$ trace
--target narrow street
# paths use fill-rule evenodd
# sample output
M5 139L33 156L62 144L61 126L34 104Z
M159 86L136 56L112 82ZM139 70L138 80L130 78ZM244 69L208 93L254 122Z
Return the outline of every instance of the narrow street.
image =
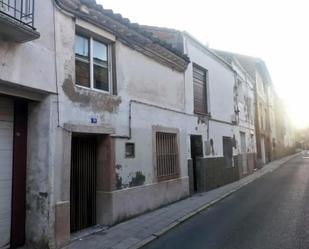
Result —
M309 158L302 156L298 156L275 171L264 176L248 185L222 201L177 227L145 247L145 249L163 248L214 249L309 249Z

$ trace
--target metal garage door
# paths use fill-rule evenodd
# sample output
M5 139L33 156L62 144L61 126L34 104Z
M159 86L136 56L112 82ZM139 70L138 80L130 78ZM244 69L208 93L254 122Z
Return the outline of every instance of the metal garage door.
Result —
M10 243L11 217L11 207L12 185L12 174L13 134L13 124L14 112L13 107L14 105L12 100L6 98L0 97L0 248L8 248Z

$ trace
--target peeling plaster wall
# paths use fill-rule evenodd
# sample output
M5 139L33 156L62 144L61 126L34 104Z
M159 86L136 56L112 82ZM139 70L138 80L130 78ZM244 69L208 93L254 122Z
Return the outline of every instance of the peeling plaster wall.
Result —
M1 60L0 65L0 80L51 92L56 92L55 81L54 44L53 19L53 0L46 0L44 1L36 1L34 19L34 25L41 36L36 40L24 43L17 43L0 41L0 56Z
M236 71L238 76L237 79L241 82L241 86L236 85L237 87L236 93L233 94L237 94L236 99L237 103L237 107L239 111L239 122L237 127L234 127L238 130L234 133L236 133L237 141L239 141L237 149L238 153L241 153L240 132L245 133L246 141L246 153L256 153L256 145L255 122L255 117L254 86L253 79L250 78L248 74L244 72L244 71L237 62L232 61L232 68Z
M55 131L56 125L55 118L55 96L52 95L47 97L41 102L29 102L28 119L28 138L27 169L27 184L26 188L27 192L26 197L26 243L34 245L40 248L49 248L52 223L50 219L51 207L52 198L54 151L55 145Z
M192 116L176 113L169 111L163 111L154 107L147 106L140 104L133 104L132 111L132 139L129 141L135 143L135 158L125 158L125 142L129 142L125 140L116 139L116 148L117 154L116 163L119 167L116 172L122 177L122 183L124 188L128 186L136 172L139 171L146 177L145 184L151 184L156 182L153 172L154 168L153 163L154 158L153 154L152 125L158 125L164 127L175 128L179 129L179 142L180 172L180 176L184 177L188 176L187 167L187 159L191 157L189 149L190 134L195 132L193 124L197 122L196 118Z
M56 95L56 85L54 41L53 0L46 0L44 1L36 1L34 16L34 26L40 34L40 38L26 43L17 43L0 41L0 82L3 81L3 89L10 89L10 93L4 92L6 94L10 94L28 99L40 99L41 101L28 100L28 123L26 189L26 224L25 228L26 236L26 244L31 248L47 248L52 247L50 239L52 234L52 225L51 218L53 187L53 166L55 142L54 137L56 126ZM41 91L52 93L50 94L41 94Z
M119 96L114 96L89 89L81 88L74 84L75 78L74 44L75 32L75 22L70 18L57 11L57 53L63 55L58 57L58 73L60 108L60 125L71 123L90 125L90 117L97 117L98 125L107 124L115 128L116 135L129 136L129 106L130 100L136 100L181 112L185 111L184 94L185 96L184 74L173 70L132 49L116 40L116 54L117 91ZM144 184L153 184L152 125L159 125L167 127L180 129L180 138L181 176L187 176L187 158L190 158L189 143L189 132L194 133L198 118L175 112L132 103L132 137L131 141L135 142L136 158L126 160L124 151L126 139L116 139L116 160L118 180L122 179L122 187L129 187L138 171L145 177Z
M110 124L114 124L115 118L113 114L118 114L118 107L121 102L121 97L109 95L101 92L76 86L75 83L75 56L74 52L75 36L75 22L69 17L57 11L56 14L56 26L57 54L62 56L57 56L57 76L58 80L59 102L60 110L59 117L60 125L62 126L66 123L72 123L82 125L91 125L91 118L97 118L97 125Z

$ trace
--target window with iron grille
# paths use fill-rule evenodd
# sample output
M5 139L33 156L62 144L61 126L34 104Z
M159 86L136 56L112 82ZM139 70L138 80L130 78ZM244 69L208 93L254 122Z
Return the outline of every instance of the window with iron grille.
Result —
M135 144L133 143L126 143L125 146L125 154L126 158L134 158L135 156Z
M158 181L162 181L177 178L179 177L179 168L178 151L177 138L177 134L173 133L156 132L156 159L157 173L157 177Z

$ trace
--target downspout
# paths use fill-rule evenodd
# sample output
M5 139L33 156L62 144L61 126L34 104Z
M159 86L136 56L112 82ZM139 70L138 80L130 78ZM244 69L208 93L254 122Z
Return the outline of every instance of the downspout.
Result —
M112 137L120 139L125 139L130 140L132 137L132 130L131 126L132 120L132 100L130 100L129 103L129 110L128 125L128 135L120 136L122 135L111 135Z

